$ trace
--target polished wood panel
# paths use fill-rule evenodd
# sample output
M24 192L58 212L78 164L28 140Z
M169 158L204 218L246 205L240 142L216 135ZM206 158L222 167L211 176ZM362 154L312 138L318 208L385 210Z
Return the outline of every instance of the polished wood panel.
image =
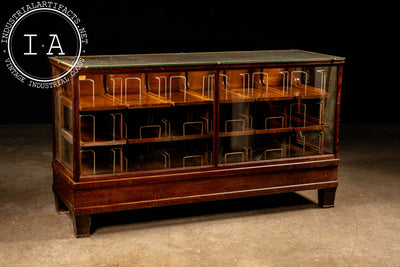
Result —
M218 170L205 171L194 173L178 173L167 176L162 175L155 177L130 179L130 183L126 180L114 180L104 181L100 188L98 182L85 183L81 185L66 182L67 178L59 173L55 174L55 182L53 186L57 195L67 203L75 201L73 209L72 204L68 205L73 214L89 214L122 210L126 204L131 208L139 208L163 205L169 205L189 202L206 201L236 197L241 197L272 193L296 191L300 188L314 189L331 187L337 184L337 160L327 160L322 161L276 166L233 168ZM57 163L54 167L55 173L59 167ZM298 186L291 188L294 184Z

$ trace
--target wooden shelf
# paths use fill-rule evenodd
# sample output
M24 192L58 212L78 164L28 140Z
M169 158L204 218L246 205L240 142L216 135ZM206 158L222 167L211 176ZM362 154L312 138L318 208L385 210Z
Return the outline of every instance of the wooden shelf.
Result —
M207 93L205 91L204 93L204 97L202 94L202 90L188 90L186 93L197 98L199 100L205 103L201 103L203 104L214 104L213 95L211 97L207 97Z
M164 136L160 137L144 138L141 139L137 138L132 138L128 139L128 144L152 143L166 142L177 141L194 140L212 138L214 134L210 133L206 133L208 134L197 134L193 135L177 136Z
M329 126L325 124L321 124L323 125L313 125L302 127L291 127L279 128L263 129L259 129L255 130L255 134L261 135L263 134L267 134L286 133L295 132L304 131L323 130L329 128Z
M184 96L184 92L178 91L173 91L171 94L171 99L170 101L173 106L200 105L209 104L213 102L210 100L204 100L200 97L187 93L186 94L186 100L185 102Z
M240 136L253 135L255 134L255 130L253 129L249 130L241 131L223 132L220 132L220 137L225 137Z
M299 99L306 99L321 98L325 98L329 95L321 89L310 86L307 86L307 90L305 90L305 86L303 85L299 86L295 85L293 85L291 94L295 97Z
M91 111L110 110L114 110L125 109L126 105L125 104L121 104L119 100L113 100L106 95L101 95L89 96L83 95L85 96L80 96L79 105L79 109L82 111Z
M327 129L330 127L326 124L323 124L319 125L311 125L303 127L293 127L294 131L305 131L322 130Z
M233 103L250 102L254 102L254 99L250 97L244 95L238 92L242 90L243 89L233 89L237 91L230 90L226 90L221 88L219 92L219 102L222 103Z
M100 138L96 138L96 140L95 142L91 141L81 141L80 143L82 147L86 147L103 146L110 146L119 145L123 145L127 143L127 140L123 139L113 141L111 140L103 140Z
M152 143L168 142L172 141L172 137L170 136L162 136L160 137L142 138L143 139L137 138L129 138L128 140L128 144L135 144Z
M253 89L253 99L254 97L256 101L275 101L286 100L290 100L294 99L294 96L289 94L284 94L282 88L272 87L271 86L268 88L268 92L264 89L266 88Z
M139 96L139 94L127 94L126 99L126 103L124 98L123 101L128 108L131 109L154 108L169 107L172 105L170 103L161 99L158 99L158 96L154 96L153 94L148 93L144 93ZM112 96L108 94L108 97L112 98Z
M95 140L93 140L93 135L91 130L85 128L81 128L81 139L80 143L82 147L106 146L119 145L123 145L127 143L126 139L121 139L111 140L101 135L97 135L95 136Z
M220 132L220 137L221 137L244 136L258 134L256 135L269 134L286 133L302 131L306 131L321 130L329 128L329 126L325 124L321 125L313 125L302 127L286 127L282 128L260 129L255 129L242 131L226 132Z
M172 140L175 141L193 140L204 139L212 138L213 137L213 133L206 133L204 134L197 134L181 136L172 136Z
M161 99L164 101L171 103L172 106L186 106L199 105L212 104L213 102L211 99L205 98L204 99L200 96L194 93L189 93L187 90L186 95L186 100L185 97L185 93L182 91L172 91L170 95L168 92L167 99L165 99L165 95L161 94ZM158 98L158 97L159 96L152 92L147 92L150 94Z
M185 101L185 93L181 91L174 91L166 97L171 99L167 100L162 96L158 100L158 95L152 92L145 92L139 98L139 94L127 94L126 99L114 98L109 94L92 96L80 96L80 111L87 111L112 110L126 109L155 108L174 106L187 106L198 105L213 104L213 100L206 97L203 98L198 91L187 91ZM311 86L307 86L307 94L304 86L293 86L292 90L292 94L283 94L282 89L274 87L268 87L268 94L265 89L253 89L253 97L243 95L242 88L228 90L220 89L220 103L235 103L261 101L272 101L291 100L296 98L303 99L325 98L329 95L322 90ZM63 104L68 107L72 107L72 101L68 98L62 97Z
M284 133L293 132L294 130L294 128L292 127L286 127L282 128L277 128L263 129L259 129L255 130L255 134L269 134Z

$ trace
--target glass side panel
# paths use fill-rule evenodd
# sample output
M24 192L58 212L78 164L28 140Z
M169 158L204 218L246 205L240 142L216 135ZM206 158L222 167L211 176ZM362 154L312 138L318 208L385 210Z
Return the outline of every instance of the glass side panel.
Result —
M266 160L333 153L334 124L335 118L336 83L337 67L320 66L318 67L300 67L227 70L221 71L222 84L220 88L220 129L219 164Z
M236 63L260 63L283 62L310 61L325 61L344 60L344 58L335 56L299 50L263 50L258 51L212 52L182 53L148 54L126 55L94 56L83 56L84 62L83 68L116 67L158 66L179 65L223 64ZM51 57L50 59L66 66L71 67L76 59L75 57L62 56L64 57Z
M80 93L80 132L81 154L81 175L107 174L176 168L185 168L211 165L213 156L213 100L212 95L214 88L209 77L212 73L205 71L195 71L191 72L157 72L125 74L87 75L79 77Z
M73 167L73 154L72 150L73 146L72 127L72 91L71 84L67 83L59 87L54 88L54 102L55 116L54 118L55 122L56 154L56 158L67 168L72 171ZM53 72L58 75L59 69L53 66Z

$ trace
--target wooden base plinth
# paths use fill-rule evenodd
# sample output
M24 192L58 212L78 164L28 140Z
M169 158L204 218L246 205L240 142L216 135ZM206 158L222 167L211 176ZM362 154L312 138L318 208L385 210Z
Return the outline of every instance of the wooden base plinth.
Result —
M88 180L74 183L68 175L56 161L54 165L54 172L53 189L56 196L55 201L57 213L62 213L70 210L73 220L75 237L86 237L90 235L92 214L138 209L153 207L193 203L274 194L311 190L318 190L318 204L324 208L333 207L337 185L337 159L326 159L317 161L289 162L273 165L262 165L233 167L222 165L219 169L205 168L200 172L183 172L178 170L167 174L163 173L159 175L136 177L126 177L119 179Z

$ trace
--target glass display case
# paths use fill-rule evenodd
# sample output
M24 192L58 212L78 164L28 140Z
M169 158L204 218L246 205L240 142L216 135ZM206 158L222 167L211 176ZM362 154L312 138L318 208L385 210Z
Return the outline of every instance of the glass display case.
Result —
M342 73L345 58L298 50L258 51L92 56L83 57L84 65L77 74L68 76L69 82L53 89L53 164L54 176L53 187L58 211L70 211L73 216L75 233L78 237L90 235L91 214L139 208L216 200L313 189L318 189L319 203L322 207L332 207L337 186L339 109ZM51 57L53 75L72 67L74 57Z

